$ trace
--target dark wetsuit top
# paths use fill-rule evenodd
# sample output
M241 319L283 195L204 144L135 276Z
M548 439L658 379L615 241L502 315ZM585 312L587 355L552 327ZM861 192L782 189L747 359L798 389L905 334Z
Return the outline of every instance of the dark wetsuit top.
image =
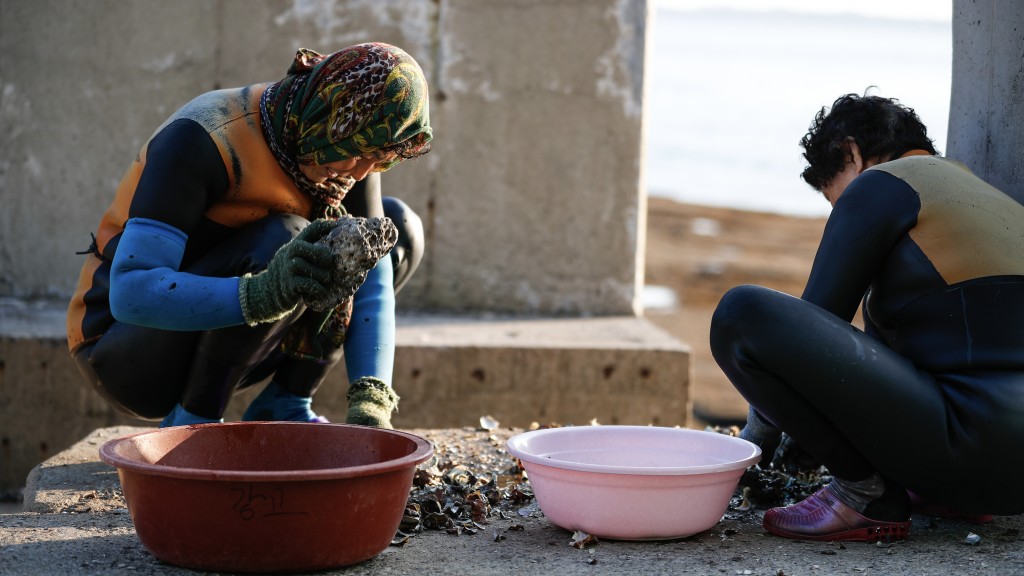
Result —
M863 295L866 324L893 350L913 361L919 368L936 375L979 370L1016 370L1024 374L1024 206L954 163L934 156L910 156L869 168L843 192L825 230L803 298L851 321Z

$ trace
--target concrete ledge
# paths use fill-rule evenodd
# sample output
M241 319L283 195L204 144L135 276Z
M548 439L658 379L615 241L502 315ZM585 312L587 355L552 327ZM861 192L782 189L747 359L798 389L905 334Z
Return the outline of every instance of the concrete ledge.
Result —
M476 425L480 416L490 415L507 426L528 427L532 422L585 424L594 419L603 424L686 425L690 418L690 349L643 318L628 317L555 319L467 319L432 317L403 318L399 328L394 383L403 400L394 424L401 427L446 428Z
M90 512L118 512L124 509L123 501L110 497L121 489L116 469L99 460L99 449L106 441L152 428L131 426L115 426L95 430L76 443L34 467L27 477L22 508L24 512L47 514Z
M585 424L594 419L603 424L686 425L690 418L689 387L691 368L689 348L642 318L626 317L578 319L513 319L399 316L394 385L403 400L393 423L400 428L455 428L478 425L481 416L491 415L505 426L527 427L532 422ZM63 315L50 308L13 310L0 301L0 436L0 491L21 488L31 468L68 447L96 429L120 425L151 426L155 423L133 419L110 407L84 383L68 353L63 334ZM316 396L315 409L332 421L345 421L347 381L343 368L334 370ZM237 420L260 386L235 396L224 419Z

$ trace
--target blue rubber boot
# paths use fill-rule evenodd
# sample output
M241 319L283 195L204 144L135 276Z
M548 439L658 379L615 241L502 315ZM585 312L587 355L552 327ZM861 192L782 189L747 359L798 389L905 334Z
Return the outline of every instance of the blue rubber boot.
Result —
M196 415L188 411L179 403L175 407L173 411L161 421L159 427L163 428L175 426L212 423L218 423L223 422L223 419L212 419Z
M249 406L242 417L242 421L289 421L327 423L327 419L314 413L311 408L312 398L299 396L285 390L275 382L271 381Z

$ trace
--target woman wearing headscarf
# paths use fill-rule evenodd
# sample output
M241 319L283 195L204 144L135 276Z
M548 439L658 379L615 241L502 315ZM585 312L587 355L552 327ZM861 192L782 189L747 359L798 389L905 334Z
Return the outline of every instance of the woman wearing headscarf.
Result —
M139 418L158 420L165 426L220 421L233 393L270 378L270 382L246 410L243 420L326 421L312 411L311 399L331 368L343 358L350 383L347 422L388 428L399 398L391 388L394 351L394 295L414 272L424 249L420 219L400 200L381 197L379 173L428 151L432 133L429 123L427 83L419 65L405 51L379 42L352 46L326 56L301 48L281 81L204 93L185 105L160 126L131 163L99 225L68 310L68 340L71 353L87 381L116 407ZM331 309L319 313L303 303L330 294L335 262L331 249L318 243L342 216L389 217L399 229L398 244L371 270L352 298Z

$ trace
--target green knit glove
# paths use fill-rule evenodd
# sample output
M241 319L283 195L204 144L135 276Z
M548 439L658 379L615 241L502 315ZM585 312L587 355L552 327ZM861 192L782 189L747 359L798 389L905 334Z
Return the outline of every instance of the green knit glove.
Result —
M292 312L304 296L319 298L325 296L335 267L333 254L328 247L316 245L316 241L327 234L335 225L335 221L320 219L311 223L289 242L278 249L265 270L256 274L246 274L239 279L239 297L243 315L247 324L251 326L280 319Z
M393 411L397 412L399 397L388 384L381 380L373 377L362 377L351 384L347 394L348 408L346 423L392 429L390 418Z

